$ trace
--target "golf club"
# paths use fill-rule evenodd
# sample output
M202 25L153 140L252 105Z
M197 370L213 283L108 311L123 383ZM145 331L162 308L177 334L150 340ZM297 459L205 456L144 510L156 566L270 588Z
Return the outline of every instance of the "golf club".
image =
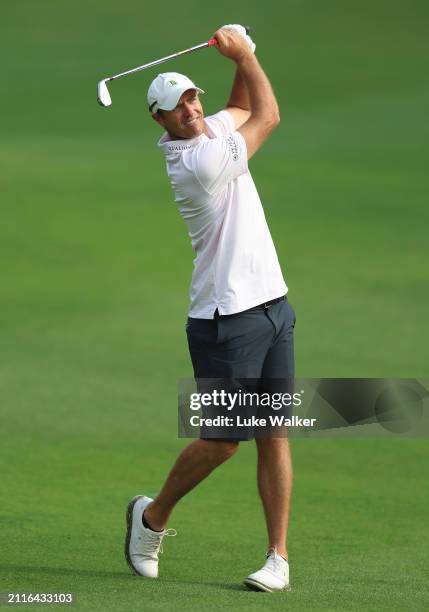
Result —
M155 66L162 63L180 56L191 53L198 50L218 44L215 38L211 38L210 40L182 51L177 52L165 57L140 66L106 78L100 81L97 86L97 99L99 104L104 107L111 106L112 102L110 94L107 87L108 82ZM246 25L246 33L250 33L250 28Z

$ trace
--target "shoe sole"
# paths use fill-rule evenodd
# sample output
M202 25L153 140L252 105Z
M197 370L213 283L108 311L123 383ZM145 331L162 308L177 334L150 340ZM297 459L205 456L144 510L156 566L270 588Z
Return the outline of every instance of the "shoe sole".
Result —
M132 524L133 510L136 502L145 497L141 495L136 495L130 502L127 507L126 514L126 518L127 530L125 542L125 557L128 565L131 570L136 576L142 576L136 569L133 565L130 557L129 548L131 536Z
M250 579L246 579L243 584L249 588L249 589L254 591L271 592L277 592L290 591L291 589L290 585L285 586L283 589L272 589L262 583Z

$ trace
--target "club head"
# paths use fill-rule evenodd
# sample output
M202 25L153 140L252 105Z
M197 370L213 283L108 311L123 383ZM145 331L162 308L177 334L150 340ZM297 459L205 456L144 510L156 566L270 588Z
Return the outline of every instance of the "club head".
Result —
M111 97L108 90L106 83L107 79L100 81L97 86L97 97L98 103L102 106L107 107L111 105L112 103Z

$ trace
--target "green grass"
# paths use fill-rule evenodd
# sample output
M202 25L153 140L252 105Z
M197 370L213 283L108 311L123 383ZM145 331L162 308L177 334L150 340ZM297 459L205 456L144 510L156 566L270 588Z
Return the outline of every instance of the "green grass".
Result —
M179 609L220 608L275 609L285 603L293 609L396 609L423 609L428 593L424 572L428 561L426 515L427 495L421 474L428 461L425 441L391 440L296 440L293 444L296 478L290 544L293 592L283 595L250 594L240 587L242 579L262 562L265 536L253 478L254 448L244 445L237 456L193 492L177 508L172 524L180 533L166 542L159 582L141 580L129 574L122 555L125 504L138 489L154 494L178 446L162 432L143 435L136 429L134 412L126 398L121 403L122 417L113 437L113 422L108 435L102 409L95 397L91 424L83 407L75 407L84 424L71 417L53 418L51 426L39 424L37 440L32 442L30 427L21 426L22 435L12 444L3 445L9 475L2 483L11 494L1 505L9 540L3 548L2 571L5 589L75 591L79 608L125 610L137 605L149 610L166 609L173 604ZM93 435L101 418L105 423L98 435Z
M2 528L1 591L74 591L80 610L176 609L421 610L429 597L424 570L428 563L427 490L428 450L424 439L294 439L295 484L289 544L293 590L287 594L248 593L240 586L243 578L262 563L266 541L255 481L255 449L250 443L179 504L171 522L180 535L166 542L159 582L143 581L129 574L123 558L124 517L127 500L137 493L156 494L183 441L176 438L177 379L192 376L184 330L192 256L184 225L174 207L161 154L156 150L157 126L148 118L144 101L147 84L157 71L111 84L112 109L100 109L95 102L95 84L100 78L204 40L218 24L244 21L252 25L259 56L272 80L282 111L281 125L251 164L297 314L297 375L301 377L427 377L428 248L427 243L428 144L427 5L424 1L298 2L251 4L225 2L147 7L138 2L37 3L22 0L2 10L0 45L6 73L2 92L0 265L1 524ZM233 68L213 50L193 55L167 67L188 73L208 92L204 99L207 114L220 109L227 97Z

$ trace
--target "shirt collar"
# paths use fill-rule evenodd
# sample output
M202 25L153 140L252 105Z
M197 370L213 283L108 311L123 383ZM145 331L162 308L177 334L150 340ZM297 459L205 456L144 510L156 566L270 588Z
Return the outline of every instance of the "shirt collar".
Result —
M169 133L165 133L158 142L158 146L163 152L166 155L174 153L180 153L186 150L192 149L203 140L208 137L203 133L197 137L189 139L182 139L174 140L167 134Z
M165 155L181 153L186 150L190 150L204 140L215 137L212 131L204 119L205 126L209 133L208 137L204 132L200 136L190 139L185 139L173 140L166 131L158 142L158 147L162 150Z

